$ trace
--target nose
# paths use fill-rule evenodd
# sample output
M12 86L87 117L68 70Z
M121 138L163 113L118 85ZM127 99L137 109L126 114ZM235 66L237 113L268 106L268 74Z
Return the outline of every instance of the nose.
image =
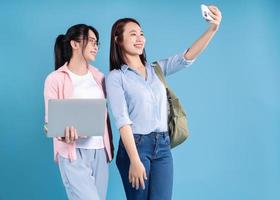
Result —
M137 42L143 42L144 44L145 40L145 39L143 35L138 35L136 39Z
M95 49L97 51L99 48L97 43L93 44L94 51Z

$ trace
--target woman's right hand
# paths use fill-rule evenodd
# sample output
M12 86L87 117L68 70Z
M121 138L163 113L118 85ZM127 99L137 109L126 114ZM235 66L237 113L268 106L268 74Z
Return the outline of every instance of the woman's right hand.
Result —
M129 175L129 181L132 185L132 187L138 189L140 184L143 190L145 189L145 185L144 180L147 180L147 177L145 168L143 164L139 158L138 160L130 162Z
M68 144L73 144L78 138L77 130L72 126L73 127L66 127L64 133L64 137L57 137L58 140L64 142Z

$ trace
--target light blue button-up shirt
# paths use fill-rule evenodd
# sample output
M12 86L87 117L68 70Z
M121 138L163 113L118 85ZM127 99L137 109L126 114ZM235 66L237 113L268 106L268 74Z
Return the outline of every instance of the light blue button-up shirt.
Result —
M147 80L136 71L128 67L127 65L123 65L120 70L114 70L110 72L106 79L106 87L108 100L118 129L119 129L125 125L131 125L134 134L148 134L152 132L160 132L168 130L167 121L167 102L166 89L157 76L151 64L146 64L147 76ZM186 60L182 53L159 61L158 62L165 76L169 75L189 66L193 63L193 60Z

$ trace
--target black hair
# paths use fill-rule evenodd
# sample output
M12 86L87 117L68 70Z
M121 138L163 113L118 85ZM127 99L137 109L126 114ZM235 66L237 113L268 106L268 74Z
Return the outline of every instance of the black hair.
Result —
M62 34L57 36L54 48L55 66L55 70L56 70L66 63L68 64L73 54L72 49L70 42L72 40L79 42L80 40L84 41L83 50L87 44L88 40L88 36L89 30L93 31L95 35L97 40L96 42L99 43L99 36L98 32L94 27L84 24L78 24L73 26L68 29L65 35Z

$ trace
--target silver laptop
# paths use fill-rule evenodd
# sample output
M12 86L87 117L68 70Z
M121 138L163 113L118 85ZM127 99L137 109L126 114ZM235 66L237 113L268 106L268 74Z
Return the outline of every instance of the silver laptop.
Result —
M48 134L47 132L48 137L63 137L65 128L72 126L76 128L79 136L103 136L105 128L106 99L66 99L60 100L54 99L50 99L48 103Z

